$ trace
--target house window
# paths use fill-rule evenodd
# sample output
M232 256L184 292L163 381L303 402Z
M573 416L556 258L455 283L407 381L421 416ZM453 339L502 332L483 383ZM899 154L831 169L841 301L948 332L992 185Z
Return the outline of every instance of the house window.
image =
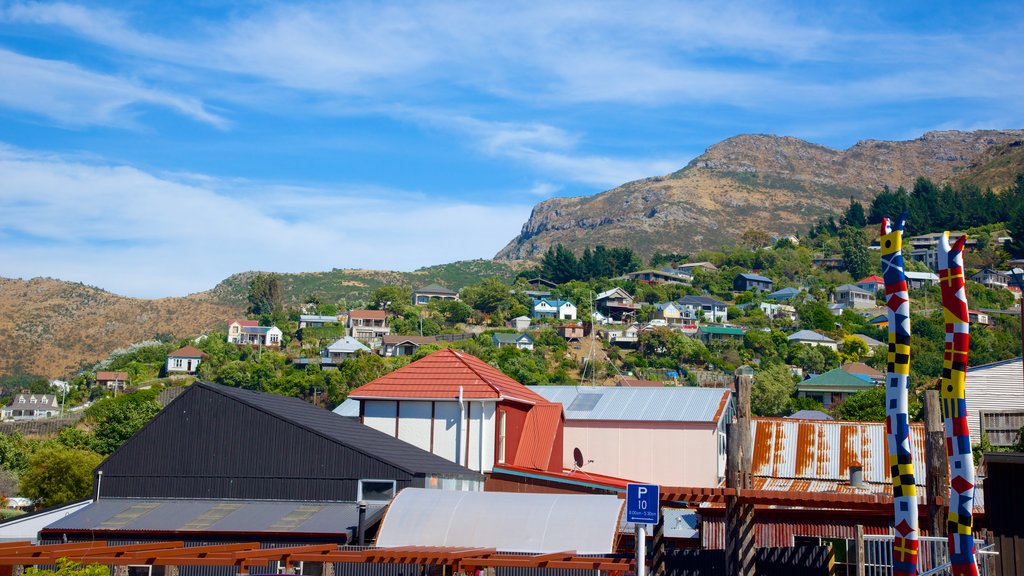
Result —
M395 496L396 488L396 482L393 480L360 480L358 488L357 500L364 501L388 502Z
M498 463L502 464L505 463L506 445L506 412L500 410L499 415L499 440L498 447Z
M269 337L270 343L275 344L278 342L278 336L275 334L271 334Z
M175 358L174 361L174 367L179 368L181 368L183 364L182 365L183 360L179 358Z
M18 402L22 404L26 403L25 397L20 397L18 401Z

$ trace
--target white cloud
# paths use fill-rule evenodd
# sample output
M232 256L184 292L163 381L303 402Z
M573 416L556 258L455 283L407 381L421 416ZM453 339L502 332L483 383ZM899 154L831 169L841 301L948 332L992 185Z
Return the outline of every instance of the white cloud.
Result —
M168 108L199 121L224 129L228 124L226 120L206 110L201 101L145 87L123 78L91 72L69 63L30 57L0 48L0 78L8 79L0 93L0 105L31 112L66 125L132 125L132 107L138 105L151 105Z
M90 163L0 146L0 235L5 248L0 254L0 273L8 277L56 276L95 285L123 294L150 297L178 295L207 289L231 273L253 269L291 272L353 267L410 270L424 265L491 256L516 234L531 209L526 205L487 206L378 189L348 190L223 182L191 174L187 183L124 166Z

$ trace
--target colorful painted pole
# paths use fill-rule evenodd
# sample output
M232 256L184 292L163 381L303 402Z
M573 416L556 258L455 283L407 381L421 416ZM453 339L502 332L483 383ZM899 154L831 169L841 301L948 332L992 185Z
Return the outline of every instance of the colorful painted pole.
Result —
M950 498L947 519L948 548L953 576L978 576L976 564L972 531L975 476L965 399L965 382L969 348L969 318L963 267L963 250L966 239L963 235L950 247L949 233L945 232L939 242L939 272L945 328L944 357L940 395L944 422L947 453L950 471Z
M909 296L905 277L902 250L902 235L905 219L902 215L897 222L892 222L886 218L882 220L880 241L881 263L885 288L888 322L888 345L886 391L886 426L891 476L893 485L894 511L893 576L915 576L917 572L918 538L918 519L916 485L911 447L908 408L911 328L909 314Z

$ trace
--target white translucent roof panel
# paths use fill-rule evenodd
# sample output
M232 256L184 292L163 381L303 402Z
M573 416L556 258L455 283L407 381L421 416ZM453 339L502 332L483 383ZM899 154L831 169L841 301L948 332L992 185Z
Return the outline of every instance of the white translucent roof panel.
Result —
M544 553L574 550L579 554L612 554L618 524L624 501L613 495L527 494L519 493L446 491L406 487L391 503L378 533L377 547L408 546L476 547L493 548L503 552Z

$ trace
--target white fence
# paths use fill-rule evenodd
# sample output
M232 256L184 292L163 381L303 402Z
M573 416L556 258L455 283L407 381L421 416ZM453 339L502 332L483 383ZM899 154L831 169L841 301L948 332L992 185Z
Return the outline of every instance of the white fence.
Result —
M919 537L918 564L918 576L948 576L952 575L948 551L948 540L943 537ZM870 535L864 537L865 576L891 576L893 572L893 536L882 536ZM998 553L991 550L992 545L986 545L982 540L976 540L975 545L977 552L979 576L988 576L994 573L989 570L990 558ZM855 543L848 540L848 550L853 552ZM850 556L849 563L856 561Z

